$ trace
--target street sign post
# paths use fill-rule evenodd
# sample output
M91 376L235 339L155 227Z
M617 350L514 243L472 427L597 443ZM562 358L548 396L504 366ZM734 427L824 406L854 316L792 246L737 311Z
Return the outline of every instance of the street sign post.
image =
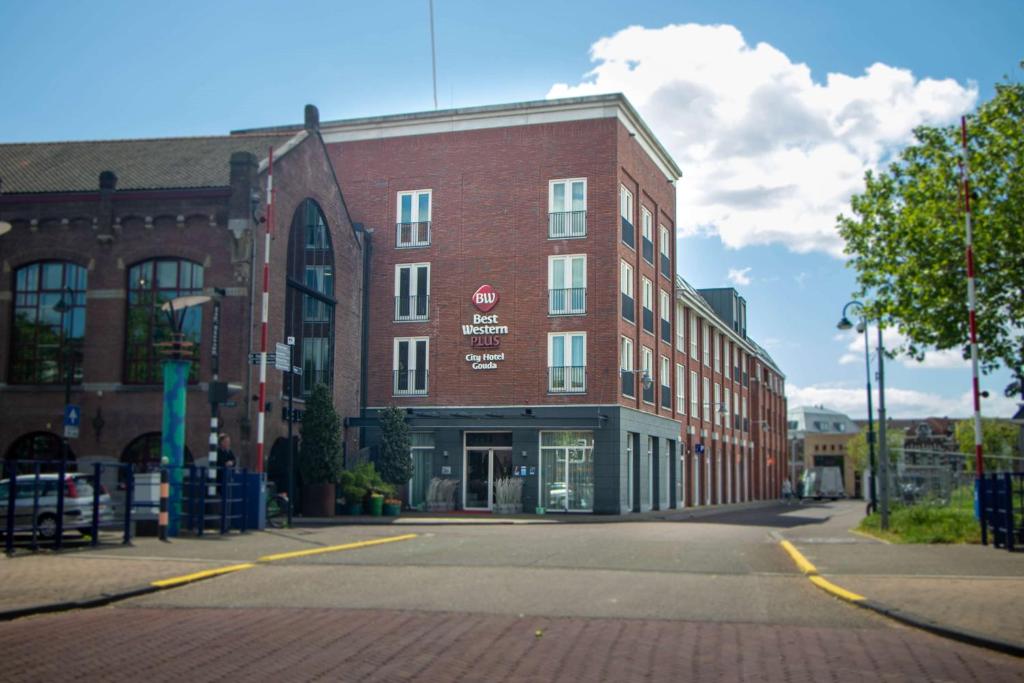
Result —
M276 345L276 349L274 355L274 365L276 369L287 372L291 369L291 347L289 345L278 342Z
M64 438L79 438L79 431L81 411L79 406L72 404L65 405L63 420L63 426Z

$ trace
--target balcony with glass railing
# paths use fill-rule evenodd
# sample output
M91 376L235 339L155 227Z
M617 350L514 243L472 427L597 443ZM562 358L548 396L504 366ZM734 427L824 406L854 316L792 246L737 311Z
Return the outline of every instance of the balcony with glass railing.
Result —
M422 221L418 222L396 223L396 247L401 248L412 248L429 246L431 243L431 221Z
M626 218L621 216L621 228L622 242L631 248L635 248L635 229L632 223Z
M664 276L671 279L672 277L671 268L671 264L669 256L665 254L660 254L660 258L661 272Z
M568 288L564 289L549 289L549 315L577 315L586 313L586 288Z
M549 226L548 235L549 239L561 239L586 237L587 231L587 213L585 209L575 211L549 212Z
M671 343L672 338L671 333L671 322L662 318L660 321L661 325L661 339L666 343Z
M671 409L672 403L671 388L665 385L661 385L661 406L667 409Z
M635 323L635 300L627 294L623 293L621 294L622 316L623 318L631 323Z
M642 256L646 262L653 264L654 260L653 256L654 252L654 245L652 241L645 236L642 236Z
M548 368L548 393L566 394L571 393L584 393L586 389L586 366L554 366Z
M427 369L414 369L410 370L395 370L393 374L393 394L396 396L405 396L426 395L428 392L428 374Z
M394 320L397 322L424 321L429 318L429 295L412 295L410 296L399 296L395 297L395 307Z
M633 370L620 369L621 383L621 390L622 394L631 398L635 396L635 388L636 374Z
M643 329L648 332L654 334L654 314L653 310L648 308L645 306L642 311L643 319Z

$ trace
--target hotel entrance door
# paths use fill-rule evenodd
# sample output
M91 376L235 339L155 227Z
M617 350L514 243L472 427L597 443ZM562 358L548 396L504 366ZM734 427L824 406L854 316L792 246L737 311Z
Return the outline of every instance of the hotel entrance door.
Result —
M464 491L464 509L489 510L493 508L495 483L499 479L513 476L513 457L511 448L467 448L465 455L465 463L466 481Z

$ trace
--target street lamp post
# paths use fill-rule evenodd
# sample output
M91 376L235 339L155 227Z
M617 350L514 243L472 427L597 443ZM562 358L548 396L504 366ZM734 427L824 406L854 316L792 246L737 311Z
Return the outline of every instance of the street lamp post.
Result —
M879 390L879 411L880 461L876 471L875 436L873 425L870 356L867 320L862 302L854 300L847 303L844 307L837 328L841 330L849 330L855 326L847 317L847 310L853 306L862 319L856 326L858 333L864 334L865 344L866 387L867 401L869 462L871 471L869 511L879 509L875 481L877 472L882 484L881 529L888 529L889 514L888 497L888 466L885 430L884 384L884 349L882 335L882 323L878 321Z
M65 369L64 415L67 415L71 399L71 389L73 378L73 358L70 339L73 332L74 291L70 286L66 286L59 301L53 306L53 310L62 315L66 314L70 317L66 326L62 322L63 350ZM58 486L63 492L64 483L70 451L68 430L65 426L62 434L61 459L58 465ZM62 545L64 510L64 495L58 495L56 512L57 522L55 541L55 548L59 550Z
M877 510L877 495L876 482L877 474L875 452L875 437L873 419L869 338L866 319L863 314L863 304L855 299L844 306L841 319L837 326L840 330L847 330L854 326L846 316L847 311L851 306L855 307L861 316L861 320L856 326L857 332L864 335L865 351L866 385L868 430L867 441L869 452L869 463L871 474L869 490L869 513Z

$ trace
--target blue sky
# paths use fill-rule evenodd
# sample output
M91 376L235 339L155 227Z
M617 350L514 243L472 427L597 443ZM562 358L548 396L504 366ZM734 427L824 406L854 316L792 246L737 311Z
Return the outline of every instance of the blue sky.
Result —
M1023 77L1016 64L1024 57L1024 2L1013 0L965 4L950 2L670 2L488 3L435 0L440 107L499 103L622 89L684 168L679 197L680 248L682 275L698 287L728 285L730 272L749 304L749 332L768 348L787 374L792 405L815 401L862 416L864 371L854 337L838 335L834 325L855 284L838 254L833 222L865 168L885 162L919 122L947 122L991 94L1002 76ZM432 109L427 1L398 2L30 3L0 2L0 93L0 142L216 134L239 128L298 122L304 103L317 103L323 120ZM968 412L969 369L941 353L926 368L893 361L885 367L891 415L898 417ZM998 397L1009 376L1003 371L982 382L993 393L982 412L1006 416L1014 406Z

